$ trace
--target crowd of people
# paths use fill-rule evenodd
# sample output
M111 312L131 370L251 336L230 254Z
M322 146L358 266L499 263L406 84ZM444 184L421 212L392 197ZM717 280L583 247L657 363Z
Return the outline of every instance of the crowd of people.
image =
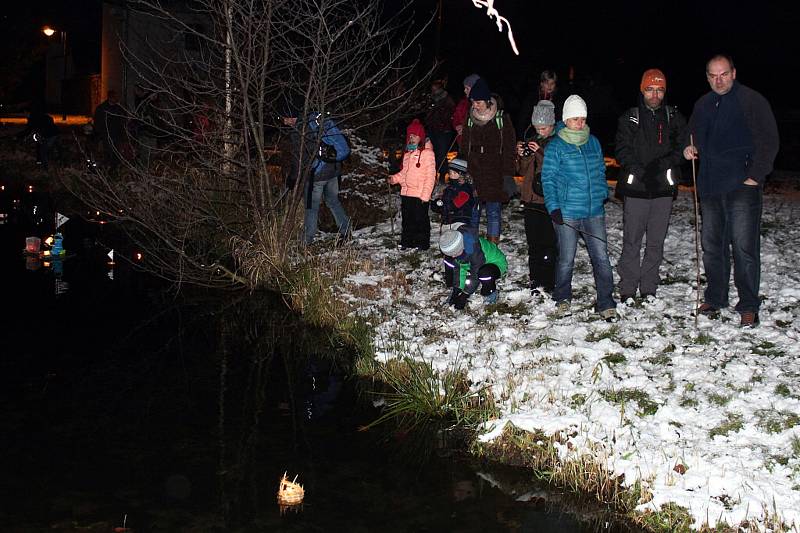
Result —
M507 260L499 245L503 231L503 211L513 198L519 198L524 217L530 289L553 298L558 316L570 315L574 262L579 240L585 244L591 263L596 293L595 311L605 320L618 321L617 299L624 303L656 297L673 202L677 195L683 161L699 161L695 191L702 215L701 238L707 285L697 313L713 318L728 306L731 269L739 298L735 308L743 328L758 325L760 301L760 227L764 181L771 172L780 145L776 121L767 99L739 81L732 57L717 54L705 64L710 91L698 99L688 120L667 101L667 76L656 67L643 72L634 105L619 115L613 153L620 165L615 192L623 201L623 246L616 263L618 278L616 286L608 250L605 214L608 191L604 155L599 139L589 131L587 102L580 94L561 95L554 72L547 70L540 74L538 87L522 106L524 116L515 127L500 98L478 73L463 79L463 95L457 103L447 92L443 81L432 82L428 110L408 124L400 169L387 177L387 184L400 186L402 225L400 248L428 250L431 243L430 209L441 215L440 250L445 256L445 281L454 289L447 301L460 310L478 289L489 304L498 302L498 281L507 271ZM292 165L287 174L287 188L303 187L305 206L304 242L311 245L317 233L318 214L323 198L334 217L341 241L350 238L351 222L338 197L342 163L351 152L347 140L333 119L315 112L300 120L299 106L288 104L280 117L288 130ZM132 126L113 89L94 113L94 130L105 165L114 173L126 155ZM33 134L38 143L37 163L45 167L57 133L53 120L40 109L32 109L24 135ZM139 119L136 154L145 165L158 141L157 120ZM156 109L152 95L137 96L137 117L147 117L146 108ZM206 135L211 125L197 119L196 135ZM447 163L450 151L457 151L459 157Z
M479 290L489 305L498 301L497 281L507 272L507 260L499 246L502 230L502 211L512 198L519 197L524 215L531 290L552 296L559 316L570 315L574 261L579 240L584 242L591 262L595 284L597 313L608 322L618 320L616 295L623 304L656 297L668 226L684 160L699 160L696 189L702 215L701 239L707 284L698 313L715 319L728 304L732 256L741 327L753 327L759 323L760 227L763 186L779 149L778 129L770 105L762 95L737 81L733 58L717 54L706 63L706 76L711 90L697 101L689 120L666 102L667 78L659 68L644 71L635 104L619 117L613 155L621 166L615 192L624 204L622 252L616 263L618 279L616 286L608 250L605 215L608 192L604 155L599 140L589 131L587 102L578 94L562 95L556 90L556 75L544 70L529 116L517 129L503 109L501 97L491 92L486 80L476 73L464 79L464 97L455 104L440 81L432 85L432 105L423 123L416 119L409 125L401 170L387 179L401 186L403 227L400 248L428 249L430 241L429 203L446 162L446 151L458 150L458 157L448 164L450 177L441 196L433 200L430 208L441 215L444 228L438 243L444 258L446 284L453 289L446 303L463 310L469 297ZM485 212L485 231L481 233L481 221ZM514 175L524 178L518 188Z

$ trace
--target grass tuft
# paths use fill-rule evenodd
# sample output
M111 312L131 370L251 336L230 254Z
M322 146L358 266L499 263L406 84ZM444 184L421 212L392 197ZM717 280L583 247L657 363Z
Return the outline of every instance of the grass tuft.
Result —
M382 423L392 420L401 428L411 431L434 420L447 422L460 427L473 427L499 414L493 398L487 386L473 391L464 371L458 367L442 372L435 371L430 363L406 358L390 360L386 365L376 365L374 379L389 390L373 392L385 399L386 407L381 417L361 429L368 429Z
M628 388L617 391L611 390L601 391L600 394L605 400L611 403L624 404L632 402L636 403L638 407L637 415L642 416L647 416L655 414L659 407L659 404L650 399L649 395L642 390L633 388Z
M719 425L709 431L709 437L712 438L716 436L726 436L732 432L737 432L743 428L742 415L731 413L726 413L727 418Z

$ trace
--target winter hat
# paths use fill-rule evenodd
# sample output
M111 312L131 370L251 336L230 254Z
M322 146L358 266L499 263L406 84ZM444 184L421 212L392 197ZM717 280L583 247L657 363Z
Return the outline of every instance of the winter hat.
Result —
M568 97L563 105L562 118L565 121L571 118L587 117L587 107L585 101L580 96L572 94Z
M439 240L439 247L442 253L451 257L459 257L463 252L464 248L462 235L459 231L453 230L448 230L442 234Z
M478 79L480 78L479 75L473 73L465 78L463 81L463 85L472 88Z
M640 89L644 93L645 88L649 86L659 87L666 90L666 78L662 71L658 69L650 69L644 72L641 82Z
M540 100L534 108L531 118L531 124L534 126L547 126L555 124L555 106L550 100Z
M491 101L492 96L487 83L483 78L478 78L473 85L469 95L470 100L478 100Z
M406 141L408 142L409 137L413 134L417 135L420 139L420 143L424 143L426 133L423 125L419 119L413 119L407 128L406 137Z
M450 170L464 174L467 172L468 164L466 160L456 158L450 161L448 166Z

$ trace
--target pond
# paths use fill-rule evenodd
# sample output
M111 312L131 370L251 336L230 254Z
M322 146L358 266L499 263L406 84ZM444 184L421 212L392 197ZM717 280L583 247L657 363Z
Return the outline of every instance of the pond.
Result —
M171 287L136 270L138 254L113 226L93 223L74 217L62 227L67 258L60 262L38 262L22 254L26 236L53 233L49 215L40 219L17 217L0 226L4 315L0 349L0 412L3 484L0 490L0 530L5 531L546 531L560 532L629 531L612 523L601 513L566 513L559 498L527 483L527 473L468 462L433 435L419 441L418 436L359 429L379 416L368 396L347 375L344 368L349 349L303 323L270 294L224 295ZM305 487L303 506L281 511L276 501L279 480L285 472ZM114 265L107 253L115 248Z

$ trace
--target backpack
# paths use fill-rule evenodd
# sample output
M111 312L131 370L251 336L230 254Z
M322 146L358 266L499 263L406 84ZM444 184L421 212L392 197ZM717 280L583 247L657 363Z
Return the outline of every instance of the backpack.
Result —
M638 127L639 123L639 107L637 106L629 109L628 114L628 120ZM677 110L674 106L666 105L665 108L666 108L667 126L669 127L670 122L677 112Z

